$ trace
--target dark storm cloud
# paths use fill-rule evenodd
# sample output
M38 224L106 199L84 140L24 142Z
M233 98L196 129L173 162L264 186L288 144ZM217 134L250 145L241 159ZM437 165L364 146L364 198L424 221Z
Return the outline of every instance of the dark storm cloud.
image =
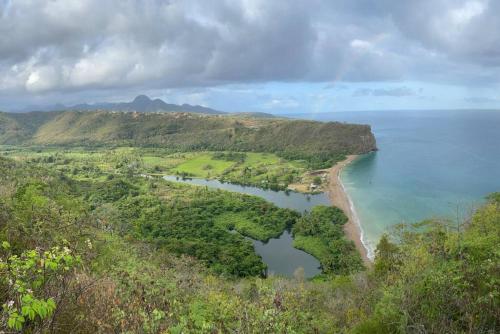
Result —
M0 3L0 96L31 93L40 94L103 90L172 88L177 87L202 87L222 84L279 81L322 81L327 82L358 81L415 80L468 82L497 80L500 63L500 22L497 15L500 10L500 1L432 0L411 1L389 0L374 1L364 0L349 1L305 0L287 1L241 0L237 1L155 0L63 0L7 0ZM394 91L393 95L403 97L404 91ZM390 91L381 94L392 95Z
M459 60L494 67L500 66L500 21L498 14L500 10L500 1L494 0L423 0L415 1L383 0L379 4L387 8L395 25L407 39L416 41L429 50L442 53L451 59Z

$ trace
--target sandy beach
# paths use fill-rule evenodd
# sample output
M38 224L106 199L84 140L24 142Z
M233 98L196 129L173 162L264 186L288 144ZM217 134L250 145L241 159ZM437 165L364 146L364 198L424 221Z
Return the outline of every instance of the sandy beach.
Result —
M358 156L354 155L349 155L346 160L339 162L330 168L329 177L328 193L332 204L342 209L348 217L348 223L343 226L347 237L354 242L363 259L365 265L371 265L372 263L367 256L367 251L361 240L361 232L359 227L354 220L348 197L344 190L339 177L343 168L354 160Z

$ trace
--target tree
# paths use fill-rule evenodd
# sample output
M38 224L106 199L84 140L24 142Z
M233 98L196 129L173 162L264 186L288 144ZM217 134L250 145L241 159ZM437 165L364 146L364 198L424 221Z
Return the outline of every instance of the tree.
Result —
M76 265L80 262L80 258L73 255L71 250L67 247L54 247L46 251L38 250L28 250L19 255L10 254L10 244L6 240L2 243L3 253L8 256L5 260L3 255L0 259L0 282L9 287L7 295L2 297L7 301L3 306L2 318L6 318L8 328L18 330L29 328L41 328L54 312L56 308L55 296L58 294L56 290L50 289L49 285L59 287L66 274ZM53 295L49 296L52 290Z
M321 177L317 176L315 178L314 176L312 183L313 181L313 184L317 185L321 185L322 183Z
M397 264L398 252L398 246L389 241L388 235L384 234L381 238L378 244L375 252L376 254L376 260L374 266L375 272L381 275L385 275L392 268Z

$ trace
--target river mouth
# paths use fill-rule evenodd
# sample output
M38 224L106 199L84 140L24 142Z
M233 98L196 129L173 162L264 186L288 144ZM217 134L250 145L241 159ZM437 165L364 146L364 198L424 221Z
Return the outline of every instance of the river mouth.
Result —
M309 254L293 247L293 239L290 231L285 230L278 238L273 238L265 242L248 238L254 245L255 252L261 256L263 261L268 267L268 274L292 277L297 273L303 270L303 276L306 278L311 278L321 273L320 264L316 258ZM301 212L310 211L315 205L331 205L328 196L324 193L309 195L294 192L276 191L263 189L251 186L243 186L235 184L221 182L217 180L209 180L197 178L183 179L176 176L164 176L163 179L170 181L184 183L246 194L260 197L268 201L281 208L286 208L295 210Z

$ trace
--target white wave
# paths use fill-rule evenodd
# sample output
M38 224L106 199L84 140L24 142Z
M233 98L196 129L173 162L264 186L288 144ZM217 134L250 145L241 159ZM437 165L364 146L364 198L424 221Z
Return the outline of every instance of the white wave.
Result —
M338 181L341 186L344 193L349 203L352 218L360 234L360 239L363 246L367 252L367 256L373 263L375 256L375 248L373 244L368 240L364 232L359 218L353 202L342 181L341 176L342 170L338 174Z

